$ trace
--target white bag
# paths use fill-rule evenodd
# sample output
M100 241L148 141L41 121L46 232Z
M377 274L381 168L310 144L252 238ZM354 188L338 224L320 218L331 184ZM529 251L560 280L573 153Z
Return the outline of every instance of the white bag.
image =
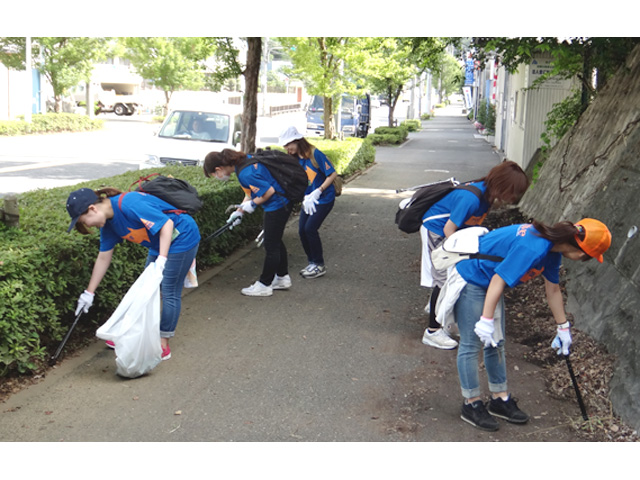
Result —
M435 269L440 271L445 270L462 260L473 258L480 258L499 262L503 260L501 257L479 254L479 238L489 232L488 228L476 226L461 229L456 231L443 242L431 254L431 258Z
M150 371L161 362L162 351L160 337L160 284L163 276L157 273L155 264L151 262L130 288L110 318L96 332L97 338L114 341L115 347L117 374L129 378L136 378Z

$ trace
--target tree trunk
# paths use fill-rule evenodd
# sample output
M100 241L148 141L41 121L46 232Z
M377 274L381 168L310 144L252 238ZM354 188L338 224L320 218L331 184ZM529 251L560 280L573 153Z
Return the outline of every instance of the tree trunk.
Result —
M245 82L245 87L242 126L242 139L241 148L244 153L253 153L256 149L256 140L257 124L259 76L260 70L262 50L262 37L247 37L248 45L246 67L244 72Z
M333 139L335 135L335 128L333 110L333 101L332 97L323 97L323 106L324 112L323 116L324 124L325 139Z

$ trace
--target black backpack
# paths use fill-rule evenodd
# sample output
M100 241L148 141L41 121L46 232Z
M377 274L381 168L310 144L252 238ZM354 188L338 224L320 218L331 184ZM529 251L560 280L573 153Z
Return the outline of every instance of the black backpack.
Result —
M463 184L459 184L453 179L449 179L445 181L424 186L416 191L404 208L399 208L396 214L395 221L399 229L407 233L414 233L419 231L422 225L423 217L427 210L434 204L443 198L449 193L455 189L463 189L473 192L480 199L482 195L481 190L474 186Z
M191 215L195 214L202 206L202 202L198 196L197 190L187 182L183 180L154 173L142 178L131 184L130 188L137 184L138 186L135 191L149 194L157 197L175 207L175 210L168 210L167 212L181 213L185 212ZM120 196L119 205L120 207L124 194Z
M271 174L285 192L283 196L293 202L299 202L303 200L308 186L308 178L304 169L299 163L298 159L291 155L277 150L264 150L253 154L239 165L236 172L239 174L241 170L250 165L257 163L265 165Z

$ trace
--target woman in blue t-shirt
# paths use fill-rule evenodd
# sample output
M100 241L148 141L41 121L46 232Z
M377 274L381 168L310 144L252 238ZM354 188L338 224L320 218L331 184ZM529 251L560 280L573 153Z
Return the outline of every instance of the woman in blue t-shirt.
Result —
M284 147L288 153L299 159L299 163L306 171L309 183L303 203L299 221L299 235L304 250L307 256L308 265L299 272L303 278L316 278L326 274L326 269L322 244L318 230L334 206L335 198L335 188L332 183L338 175L332 164L325 154L309 143L295 127L290 127L280 136L280 145Z
M471 191L459 189L452 191L430 208L423 216L423 225L420 230L422 242L421 286L432 289L430 299L425 309L429 314L429 323L424 333L422 341L424 344L443 349L455 349L458 343L447 335L435 318L435 307L441 287L446 279L446 271L439 271L434 268L431 261L431 252L453 233L461 228L480 225L491 208L507 204L517 204L528 187L529 182L524 171L515 162L505 161L491 169L485 177L468 184L478 188L482 194L480 198Z
M462 395L465 399L460 413L463 420L483 430L495 431L499 428L495 416L520 424L528 422L529 416L520 410L508 391L507 385L504 343L504 329L505 325L503 295L505 287L514 287L539 275L544 277L546 297L557 327L557 334L551 345L560 354L568 355L571 342L570 325L566 318L562 295L559 285L559 271L562 257L572 260L587 260L595 258L602 263L604 253L611 245L611 234L605 225L598 220L587 218L573 224L567 221L548 226L538 222L502 227L479 238L479 253L502 257L502 262L477 259L462 260L451 269L447 281L442 290L437 314L440 320L452 310L460 333L460 343L457 356L457 365ZM478 372L478 354L483 351L491 398L486 407L481 399Z
M67 200L67 209L72 219L69 231L73 228L83 234L89 234L92 227L100 227L100 248L88 286L79 298L76 315L82 310L86 313L92 305L96 290L110 266L115 246L125 240L140 244L149 250L146 265L154 261L162 277L161 288L162 305L160 331L163 360L170 359L171 353L168 340L174 336L181 309L181 296L185 278L195 258L200 240L200 234L196 223L190 215L176 211L175 207L154 196L139 192L128 192L124 194L119 190L108 187L95 191L85 188L72 192ZM115 346L110 342L106 342L111 348Z
M237 168L251 156L239 151L225 149L221 152L211 152L206 156L203 169L205 176L215 178L219 180L229 180L231 173L236 173L240 184L245 194L245 198L239 208L229 216L228 222L234 226L240 223L243 215L254 213L256 206L262 206L264 213L263 222L265 258L261 275L258 281L248 287L241 290L242 294L249 296L271 296L274 290L291 288L291 280L288 270L288 253L282 238L286 224L292 210L292 204L284 195L284 191L265 166L257 162L249 165L241 169Z

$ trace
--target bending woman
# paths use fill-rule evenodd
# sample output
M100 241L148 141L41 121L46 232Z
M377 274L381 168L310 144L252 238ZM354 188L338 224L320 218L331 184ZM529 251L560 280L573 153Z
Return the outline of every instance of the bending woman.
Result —
M291 280L288 270L288 255L286 247L282 239L288 218L292 210L292 204L284 195L284 191L265 166L259 163L254 163L241 169L237 168L251 156L242 152L229 149L225 149L221 152L210 152L205 158L204 167L204 174L208 177L213 177L219 180L228 180L232 173L236 173L241 186L245 193L245 197L240 207L232 213L228 220L234 226L240 223L243 215L254 213L256 206L262 206L264 211L263 221L265 257L263 268L260 278L252 285L241 290L242 294L249 296L271 296L274 289L287 289L291 287Z
M114 188L107 187L96 191L86 188L71 192L67 202L67 210L72 219L68 232L74 228L82 234L90 234L89 227L100 227L100 244L99 251L88 286L78 300L76 315L82 310L86 313L92 305L95 293L110 265L115 245L125 240L140 244L149 249L146 265L155 261L163 275L161 285L162 309L161 313L160 332L163 360L170 359L171 353L168 340L174 336L181 310L181 296L185 278L196 256L200 240L200 234L197 225L191 216L185 213L177 213L175 207L154 196L139 192L129 192L125 194Z
M600 263L611 242L611 234L605 225L597 220L586 217L575 224L566 221L550 226L540 223L513 225L497 229L481 237L479 245L480 253L502 257L502 262L474 259L461 261L453 268L441 293L437 308L438 319L450 320L452 310L460 332L460 344L457 356L457 365L462 395L465 399L460 413L463 420L483 430L494 431L500 427L493 416L503 418L512 423L522 424L528 422L529 416L520 410L508 391L504 345L504 330L505 326L503 292L507 286L512 288L541 274L544 278L546 298L557 327L557 333L551 347L568 356L571 343L570 325L566 318L562 295L559 285L559 271L562 257L576 261L584 261L595 257ZM491 397L487 409L481 398L478 371L478 355L483 350Z
M304 200L299 222L299 236L309 264L299 272L303 278L315 278L325 275L326 269L322 244L319 233L320 227L334 206L335 198L335 189L333 182L337 176L335 169L325 154L309 143L295 127L290 127L280 136L280 144L292 155L299 159L300 165L305 169L309 182Z
M421 286L432 288L430 299L425 309L429 316L429 323L424 333L422 343L441 349L455 349L458 343L448 336L446 332L436 320L435 307L440 290L446 279L446 271L439 271L434 268L431 261L431 252L435 249L448 237L460 228L480 225L491 208L509 204L517 204L528 187L529 182L523 170L513 161L504 161L490 170L486 176L475 182L468 183L478 188L482 194L479 199L474 193L467 190L458 189L451 192L425 212L421 229L422 251Z

